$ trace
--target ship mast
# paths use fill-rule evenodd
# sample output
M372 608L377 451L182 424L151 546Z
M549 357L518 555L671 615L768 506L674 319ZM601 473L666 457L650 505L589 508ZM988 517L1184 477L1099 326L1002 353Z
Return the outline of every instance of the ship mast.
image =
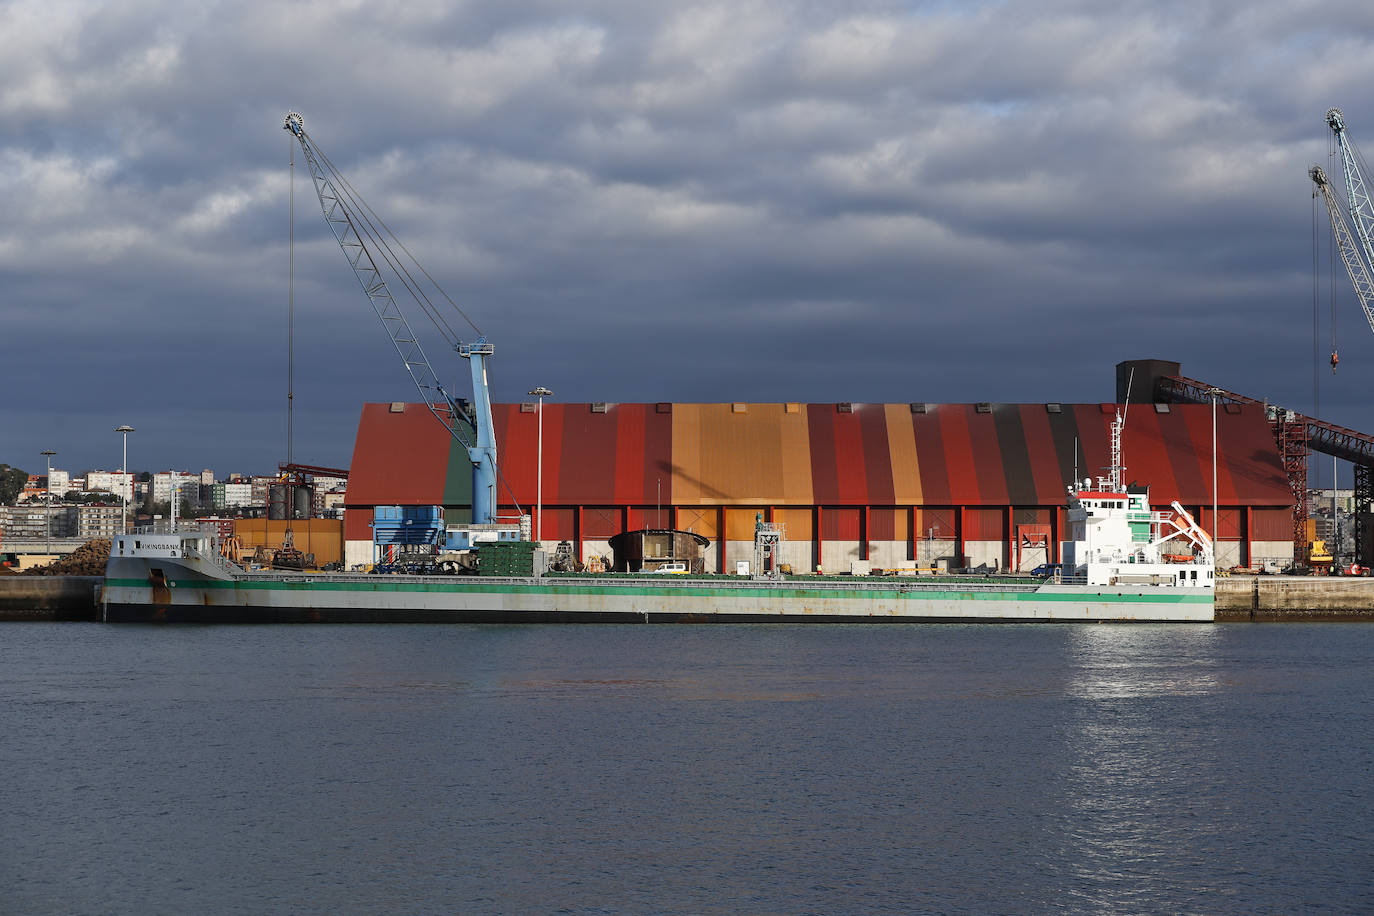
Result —
M1127 384L1127 396L1124 404L1117 411L1111 429L1111 465L1109 469L1109 475L1108 484L1113 492L1124 493L1125 489L1124 473L1126 468L1123 462L1123 452L1122 439L1125 423L1125 412L1129 407L1130 390L1133 383L1134 370L1133 368Z
M1123 463L1122 448L1122 435L1124 431L1125 420L1123 411L1118 409L1111 428L1111 464L1109 470L1108 486L1114 492L1124 492L1124 473L1126 469Z

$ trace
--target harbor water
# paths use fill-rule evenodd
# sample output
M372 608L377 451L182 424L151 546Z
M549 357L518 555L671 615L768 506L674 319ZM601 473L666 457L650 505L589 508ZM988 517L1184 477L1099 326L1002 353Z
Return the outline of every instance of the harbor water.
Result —
M0 762L5 770L0 913L47 913L1365 913L1373 911L1374 629L1364 624L1138 625L145 627L34 623L5 626L0 651Z

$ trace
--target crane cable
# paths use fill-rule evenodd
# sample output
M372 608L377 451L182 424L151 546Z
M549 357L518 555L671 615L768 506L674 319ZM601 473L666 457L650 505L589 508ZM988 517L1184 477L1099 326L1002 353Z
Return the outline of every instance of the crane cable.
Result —
M1332 374L1336 373L1339 358L1337 344L1336 303L1336 251L1337 247L1333 240L1328 250L1329 269L1328 273L1330 318L1331 350L1330 362ZM1335 135L1328 131L1329 142L1331 153L1335 155Z
M1319 416L1319 389L1320 381L1319 368L1320 364L1319 355L1319 316L1320 312L1318 235L1317 198L1319 191L1314 187L1312 195L1311 238L1312 315L1313 416Z
M341 182L346 185L350 194L354 196L366 211L370 218L375 220L396 243L425 278L432 284L434 288L467 323L479 337L483 335L481 330L466 312L457 304L428 272L383 220L352 187L344 176L336 171ZM458 335L436 310L436 314L452 340L456 343ZM429 299L425 296L425 303L433 306ZM331 162L330 168L334 169Z
M397 255L387 238L394 241L432 286L480 337L481 331L469 315L448 295L368 204L323 150L310 139L311 147L330 174L331 180L340 192L340 201L361 236L366 232L367 241L371 241L377 252L430 319L438 332L453 346L457 346L461 339L407 267L404 260Z

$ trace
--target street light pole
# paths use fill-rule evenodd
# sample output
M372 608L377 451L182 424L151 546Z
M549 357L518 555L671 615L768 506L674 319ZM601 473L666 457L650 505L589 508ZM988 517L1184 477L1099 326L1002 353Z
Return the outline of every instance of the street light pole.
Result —
M1217 442L1217 421L1216 417L1217 397L1224 393L1221 388L1213 387L1206 392L1211 396L1212 410L1212 487L1213 502L1212 533L1213 565L1216 566L1218 553L1217 532L1218 522L1217 515L1218 511Z
M536 541L542 545L542 406L543 398L552 395L553 391L541 386L528 392L530 396L538 397L537 419L538 429L537 464L537 497L536 520Z
M132 488L132 478L127 482L130 489L126 490L124 476L128 474L127 469L127 434L136 430L132 426L125 424L113 430L123 435L123 447L122 460L120 469L122 506L121 519L121 534L127 534L127 505Z
M47 465L47 476L45 484L45 488L47 495L45 510L45 553L51 556L51 510L52 506L51 475L51 457L57 454L54 450L46 449L39 453L45 456Z

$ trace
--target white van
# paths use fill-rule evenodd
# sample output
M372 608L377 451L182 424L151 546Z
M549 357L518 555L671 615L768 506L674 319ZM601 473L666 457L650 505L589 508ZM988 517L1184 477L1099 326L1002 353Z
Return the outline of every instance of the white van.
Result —
M677 574L686 575L688 571L685 563L677 562L671 562L662 564L651 572L654 574Z

